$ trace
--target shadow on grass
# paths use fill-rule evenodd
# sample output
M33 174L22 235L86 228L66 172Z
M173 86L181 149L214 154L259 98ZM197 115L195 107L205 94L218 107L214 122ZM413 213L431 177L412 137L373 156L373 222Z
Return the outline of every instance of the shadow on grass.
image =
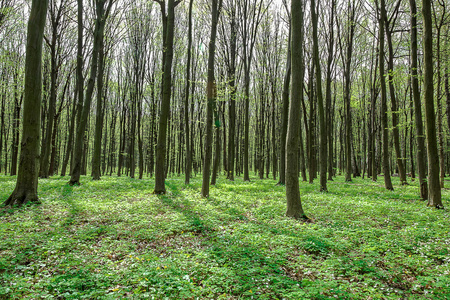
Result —
M239 234L235 234L207 224L206 219L174 184L166 183L172 194L169 198L165 195L159 196L160 202L172 210L184 215L188 221L191 231L200 239L203 247L199 254L204 258L205 268L193 274L202 284L214 290L217 296L224 293L238 297L247 296L253 296L256 291L263 291L267 299L282 298L285 293L297 293L302 287L302 281L292 277L284 268L287 263L288 253L275 253L271 251L269 244L263 246L264 242L256 241L248 241ZM299 238L294 232L286 230L282 232L274 226L268 223L255 220L241 219L245 214L244 207L230 209L221 205L219 201L211 197L206 201L214 206L214 210L223 213L234 213L236 217L234 222L245 223L249 224L259 231L277 235L288 235L292 237Z
M64 203L69 206L69 214L66 219L62 225L64 227L66 227L72 225L75 221L76 217L79 216L79 215L82 210L72 199L73 189L76 187L69 185L67 182L63 187L61 194L61 201Z

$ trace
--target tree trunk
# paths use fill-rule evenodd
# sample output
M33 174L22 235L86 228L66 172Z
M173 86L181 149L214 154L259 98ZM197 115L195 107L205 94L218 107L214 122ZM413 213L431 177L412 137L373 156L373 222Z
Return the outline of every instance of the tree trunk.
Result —
M353 42L355 27L355 7L351 7L350 0L348 7L350 16L349 17L350 27L349 32L348 41L345 64L344 75L345 79L344 94L345 116L345 146L346 166L346 170L345 181L351 181L352 165L351 161L352 159L352 122L350 98L351 76L351 70L350 72L353 47Z
M386 97L387 99L386 85L384 69L384 36L385 32L384 27L383 15L384 0L381 0L381 15L379 19L379 63L380 72L381 94L381 119L382 123L383 143L383 168L385 187L388 190L393 190L390 173L389 162L389 132L387 114L387 110Z
M334 53L334 22L335 4L335 0L331 0L331 13L329 25L328 54L327 62L326 83L326 96L325 94L326 102L326 118L327 122L326 125L328 148L328 161L327 159L328 167L328 180L333 182L333 134L332 136L333 128L333 112L331 107L332 101L331 84L332 68Z
M428 187L426 175L426 160L425 137L423 126L421 102L420 98L418 74L418 52L417 29L417 15L416 0L410 0L411 14L411 67L412 87L414 103L415 118L417 145L417 163L420 191L420 197L424 200L428 199Z
M280 176L279 180L278 185L285 185L286 158L286 140L289 115L289 92L291 76L291 29L289 32L288 45L286 67L286 72L284 78L283 84L282 103L282 122L281 126L280 147Z
M93 49L91 62L90 77L88 81L86 95L82 109L80 118L76 134L75 145L73 156L73 163L71 177L69 184L72 185L79 184L80 176L82 172L82 163L84 139L85 131L87 127L95 81L98 69L98 58L101 47L103 43L105 23L113 1L109 2L106 12L104 6L105 0L96 0L96 15L97 17L95 22L94 35ZM79 96L80 100L83 98ZM78 13L82 13L82 11Z
M202 197L209 197L209 186L212 150L213 135L212 137L213 117L215 116L217 129L219 127L216 106L216 99L217 95L215 78L214 75L215 53L215 47L217 30L217 26L222 0L212 0L212 21L208 57L208 68L207 91L207 110L205 146L205 153L203 169L203 177L201 193Z
M101 145L103 129L103 123L104 119L103 110L104 100L102 96L103 92L103 87L104 53L104 42L102 38L99 47L99 57L97 81L97 97L96 118L94 144L92 163L92 174L93 180L100 180L101 172L100 173L101 161Z
M192 168L192 142L190 138L190 129L189 108L190 86L191 58L192 36L192 9L194 0L190 0L189 4L188 29L187 62L186 71L185 94L184 116L185 128L185 148L186 146L185 155L185 183L186 185L190 183L190 180Z
M381 16L384 22L388 46L388 78L391 103L392 115L393 136L394 144L395 151L397 159L398 172L401 185L407 184L405 167L403 161L404 159L401 152L400 147L400 138L398 125L399 113L395 91L394 84L394 51L392 41L391 31L390 26L391 25L387 17L386 9L385 4L385 0L381 0Z
M320 191L327 191L327 179L326 175L327 169L327 136L325 120L325 116L323 102L321 70L319 54L318 41L317 25L318 21L317 18L315 0L310 0L311 6L311 15L313 30L313 58L316 68L316 86L317 102L319 115L320 137Z
M301 99L303 96L303 76L304 72L303 67L302 49L303 43L303 21L302 0L291 0L291 43L292 81L287 134L286 143L286 189L287 207L286 216L298 219L307 219L302 207L299 188L298 167L298 157L300 126L300 120L298 117L300 113Z
M14 76L14 105L13 116L12 137L11 154L11 158L10 175L13 176L17 175L17 162L19 147L19 138L20 114L22 98L21 96L19 101L18 78L18 70L16 70Z
M433 76L433 38L432 29L431 6L431 0L423 0L423 5L422 9L424 24L424 34L423 32L424 48L424 99L426 123L428 156L428 173L429 191L428 206L439 208L443 208L441 197L441 189L439 179L439 156L437 142L435 120L434 99Z
M158 139L156 150L155 188L153 194L165 194L166 192L165 184L166 158L166 151L168 119L170 114L171 86L172 82L172 77L173 45L174 36L175 18L174 10L176 5L174 0L168 0L167 17L165 14L165 2L160 2L163 19L167 19L165 29L163 27L164 47L164 53L163 58L164 66L163 79L161 108L159 124Z
M28 25L27 43L26 48L24 103L23 121L21 149L16 187L4 204L12 206L17 205L19 206L28 202L38 202L38 197L37 193L39 170L39 160L40 114L42 91L42 76L41 71L42 51L43 35L47 14L48 0L33 0Z

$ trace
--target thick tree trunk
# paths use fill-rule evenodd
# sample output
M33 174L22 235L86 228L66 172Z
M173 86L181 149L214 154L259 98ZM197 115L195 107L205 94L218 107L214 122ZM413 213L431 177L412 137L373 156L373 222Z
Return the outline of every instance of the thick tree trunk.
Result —
M42 76L41 71L42 51L43 35L47 14L48 0L33 0L28 25L27 43L26 50L24 104L22 136L20 157L16 187L4 204L12 206L17 205L19 206L28 202L38 202L38 197L37 193L39 172L40 122L40 114L42 91Z
M167 133L168 121L170 113L171 88L172 78L173 44L174 37L175 17L174 8L175 10L175 0L168 0L168 6L167 8L168 12L166 18L165 11L165 2L160 2L163 19L167 19L165 28L163 28L164 46L164 53L163 57L164 67L163 78L162 95L161 110L159 123L158 140L156 148L156 159L155 182L154 194L165 194L166 190L165 185L166 159L166 153Z
M292 80L287 134L286 143L286 189L287 207L286 216L298 219L307 219L302 207L299 188L298 167L298 157L300 126L300 120L298 117L300 113L301 99L303 96L303 76L304 72L303 67L302 49L303 43L303 21L302 0L291 0L291 44Z
M423 0L422 15L423 13L424 31L423 35L424 45L424 99L426 123L428 158L428 173L429 191L428 206L439 208L443 208L441 197L441 189L439 179L439 156L437 144L434 103L433 72L433 38L432 29L431 6L431 0Z

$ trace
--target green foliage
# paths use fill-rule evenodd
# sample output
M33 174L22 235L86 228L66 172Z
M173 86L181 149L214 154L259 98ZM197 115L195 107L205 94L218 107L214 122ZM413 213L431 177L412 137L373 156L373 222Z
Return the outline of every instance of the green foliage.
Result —
M42 204L3 210L0 214L0 299L25 299L48 298L75 299L367 299L418 299L425 298L444 299L450 295L449 244L450 219L448 211L429 209L419 198L417 184L401 187L397 184L394 192L386 191L381 184L355 178L353 183L345 183L343 177L328 183L330 193L318 193L318 184L301 183L302 201L306 212L313 222L303 223L285 217L285 189L272 180L254 180L249 183L238 178L234 183L220 178L209 199L200 198L201 178L194 178L187 187L181 177L167 180L167 196L152 195L153 179L138 180L127 178L105 177L98 182L83 178L84 185L71 187L67 184L68 178L55 178L40 180L39 193ZM0 175L0 199L5 199L14 186L14 178ZM448 190L443 190L444 205L448 205Z

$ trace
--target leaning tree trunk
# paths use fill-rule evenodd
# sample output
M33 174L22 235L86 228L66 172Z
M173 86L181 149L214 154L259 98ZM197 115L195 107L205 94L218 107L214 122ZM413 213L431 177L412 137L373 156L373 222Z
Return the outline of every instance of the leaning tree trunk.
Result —
M33 0L28 25L27 44L26 49L24 103L23 114L23 121L21 149L16 187L4 204L12 206L17 205L19 206L28 202L38 202L37 187L38 189L39 163L40 129L40 116L42 89L42 76L41 72L42 50L43 36L47 12L48 0Z
M96 12L97 16L95 24L93 48L90 73L90 77L88 81L86 95L78 124L75 141L75 146L73 156L73 160L71 176L69 183L71 185L79 184L82 168L83 160L82 162L85 131L87 126L94 88L95 80L97 75L98 63L98 57L104 34L105 21L112 3L111 1L105 14L104 7L104 0L96 0Z
M435 119L434 100L433 73L433 36L432 29L431 6L431 0L423 0L423 5L422 9L424 26L423 40L424 44L424 98L427 136L428 160L428 171L429 193L428 206L439 208L443 208L441 197L441 191L439 173L439 154L438 152Z
M292 78L291 93L289 111L289 116L286 143L286 189L287 207L286 216L298 219L307 219L302 207L300 196L298 172L299 147L300 123L300 113L301 97L303 97L303 60L302 56L303 30L303 21L302 0L292 0L291 5L291 50Z
M381 0L382 7L381 8L382 18L385 23L385 29L388 45L388 78L391 103L392 115L393 137L394 143L394 147L397 159L397 164L400 182L402 186L403 185L407 184L406 177L406 172L403 161L404 161L400 148L400 138L398 125L399 113L397 105L397 102L394 85L394 52L391 33L389 19L388 21L385 5L385 1Z

